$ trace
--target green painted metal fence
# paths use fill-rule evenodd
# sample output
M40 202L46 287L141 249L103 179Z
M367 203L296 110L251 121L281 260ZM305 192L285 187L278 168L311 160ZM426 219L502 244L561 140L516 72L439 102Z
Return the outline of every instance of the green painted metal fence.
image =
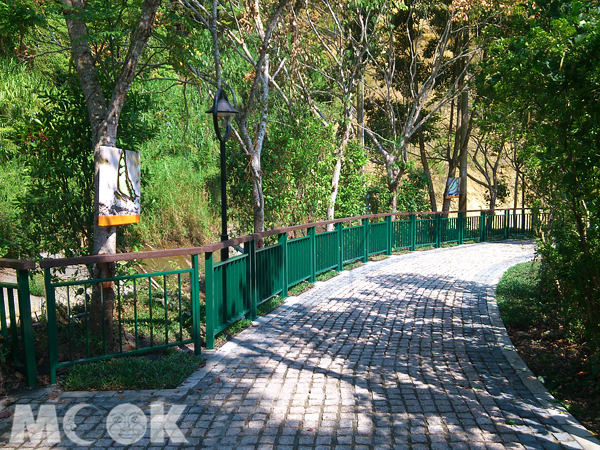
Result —
M256 319L258 305L277 295L287 297L289 288L303 281L314 282L318 274L331 270L343 270L344 264L356 261L368 261L370 256L390 253L400 249L415 250L419 248L507 238L532 232L536 219L531 213L519 214L506 210L499 214L482 211L477 214L407 213L371 215L303 225L250 235L203 247L75 258L43 260L40 264L45 273L51 382L55 383L57 370L72 365L124 355L130 355L192 343L196 353L201 353L201 328L204 323L206 348L213 348L218 334L241 318ZM19 298L22 316L29 306L28 270L21 267L18 285L0 284L0 320L4 340L10 335L13 340L13 354L25 356L24 362L30 381L35 383L35 361L32 350L31 323L22 320L19 334L13 312L15 295ZM175 257L188 256L190 268L130 274L125 273L109 278L66 279L60 275L60 269L68 266ZM113 322L101 321L101 327L91 325L93 307L103 309L108 306L113 312ZM243 252L224 261L214 260L223 247L242 245ZM268 236L278 236L276 243L262 248L258 246ZM204 275L204 302L201 293L201 271ZM301 231L301 237L291 238L291 233ZM204 254L204 268L199 265L199 257ZM8 317L4 306L6 297L8 304ZM107 284L113 287L106 291Z
M14 366L24 373L28 387L37 384L37 375L31 309L29 285L29 270L36 268L32 261L20 261L5 259L0 259L0 267L14 269L16 277L16 283L6 282L0 282L0 340L2 347L9 347Z

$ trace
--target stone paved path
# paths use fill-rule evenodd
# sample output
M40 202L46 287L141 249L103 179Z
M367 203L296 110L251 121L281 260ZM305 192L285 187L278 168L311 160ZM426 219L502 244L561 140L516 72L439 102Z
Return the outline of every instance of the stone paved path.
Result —
M533 259L533 241L507 241L499 243L485 243L402 255L366 265L329 280L294 298L217 351L207 352L208 363L177 390L55 394L47 390L35 391L19 399L16 405L31 406L35 417L41 405L55 405L62 432L57 448L73 447L62 428L84 440L81 445L103 448L120 445L106 431L106 422L114 418L108 414L117 405L132 404L142 409L147 433L131 448L213 448L221 450L276 450L525 449L600 448L597 443L541 386L519 359L499 318L494 298L495 284L504 270L516 263ZM182 434L174 431L170 440L160 427L151 435L150 404L163 403L165 413L174 405L181 405L182 415L172 414ZM0 419L0 442L8 442L13 418ZM71 407L84 404L93 405L81 409L72 423L62 419ZM23 445L7 443L6 447L35 447L25 433ZM38 448L52 446L47 438Z

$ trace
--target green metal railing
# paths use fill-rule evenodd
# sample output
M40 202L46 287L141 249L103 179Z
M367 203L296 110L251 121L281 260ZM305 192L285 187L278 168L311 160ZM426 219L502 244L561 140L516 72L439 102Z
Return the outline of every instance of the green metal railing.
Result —
M44 269L47 306L49 358L51 383L55 384L57 370L73 365L96 361L124 355L134 355L186 344L194 344L197 354L200 350L200 304L198 296L199 279L198 254L191 254L192 268L137 274L130 274L106 278L63 280L56 273L52 274L52 268L92 262L102 262L102 258L117 260L121 257L134 260L136 254L123 254L77 258L43 260L39 265ZM102 313L110 302L113 308L112 323L101 319L99 329L94 329L92 310L95 306ZM160 252L144 252L152 257L164 256ZM189 286L189 294L185 289Z
M0 259L0 268L14 269L16 274L16 283L0 282L0 334L2 341L2 346L8 346L13 359L13 364L25 374L27 385L32 386L37 383L37 376L31 308L29 284L29 271L35 268L35 264L31 261L21 261L6 259Z
M484 241L531 233L536 219L531 212L520 214L507 210L493 213L485 211L453 213L405 213L370 215L301 225L255 234L201 247L134 253L42 260L39 266L44 269L47 301L48 334L51 383L55 383L57 370L73 365L124 355L130 355L192 343L196 353L200 354L202 325L205 325L205 342L208 349L214 348L216 336L230 325L243 318L256 319L260 304L277 295L287 297L289 288L303 281L314 282L318 274L331 270L342 271L345 264L357 261L367 262L370 256L390 253L401 249L412 250L426 246L438 248L445 244L461 244L468 241ZM29 267L19 266L17 285L2 284L0 315L4 340L10 335L13 345L14 355L24 355L24 365L31 383L35 383L35 363L29 308L28 271L34 267L32 262ZM67 279L60 272L66 266L132 261L183 256L189 258L190 268L129 274L125 273L109 278ZM112 304L113 322L101 321L101 329L91 324L92 308L104 309ZM225 261L215 261L222 248L243 245L243 252ZM15 291L18 296L22 316L20 333L16 331L14 308ZM267 238L277 236L273 244L262 248L257 247ZM204 275L204 303L201 294L201 271ZM4 307L5 291L8 302L10 323ZM9 267L8 260L0 260L0 267ZM204 254L204 267L200 266L199 257ZM300 231L301 237L291 238L292 233Z

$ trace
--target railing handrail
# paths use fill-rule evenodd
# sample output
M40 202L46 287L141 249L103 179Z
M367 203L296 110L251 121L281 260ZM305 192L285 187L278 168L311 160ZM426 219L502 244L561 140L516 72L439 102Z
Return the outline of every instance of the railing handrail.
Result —
M30 260L21 260L4 258L0 258L0 268L6 268L18 270L24 270L35 269L35 262Z
M434 211L383 213L357 216L291 226L247 235L220 242L205 245L198 247L191 247L172 249L97 255L62 258L43 259L39 263L40 268L50 268L77 265L86 265L115 262L179 256L189 256L198 254L209 253L233 246L242 244L250 241L254 241L275 235L292 232L297 230L323 227L334 224L343 223L366 219L374 219L378 218L419 215L442 215L468 213L483 213L509 211L514 211L514 208L488 209L449 211ZM31 263L26 268L34 268L36 264L31 261L4 260L0 258L0 267L4 267L1 261L13 261L13 263ZM532 208L516 208L520 211Z

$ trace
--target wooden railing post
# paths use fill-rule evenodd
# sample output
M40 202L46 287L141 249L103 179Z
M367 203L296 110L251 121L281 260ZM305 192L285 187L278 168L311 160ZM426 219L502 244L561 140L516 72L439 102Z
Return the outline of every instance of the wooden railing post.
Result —
M509 239L510 234L509 233L509 210L505 210L504 215L504 239Z

